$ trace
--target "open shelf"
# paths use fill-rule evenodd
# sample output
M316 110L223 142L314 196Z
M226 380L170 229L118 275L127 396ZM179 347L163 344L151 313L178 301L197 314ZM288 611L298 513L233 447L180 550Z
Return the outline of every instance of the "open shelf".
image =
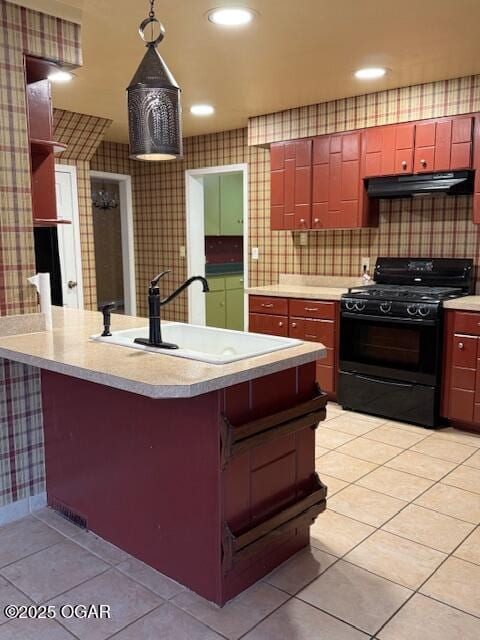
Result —
M57 142L49 140L43 140L35 138L30 138L30 144L32 153L48 153L52 151L55 153L60 153L64 151L67 147L62 143Z

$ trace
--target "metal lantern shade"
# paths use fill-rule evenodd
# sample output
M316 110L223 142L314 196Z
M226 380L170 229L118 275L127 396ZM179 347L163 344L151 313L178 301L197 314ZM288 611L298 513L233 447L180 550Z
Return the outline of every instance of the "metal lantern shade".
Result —
M147 51L127 90L130 150L130 157L142 160L162 160L178 158L182 156L181 108L180 99L180 88L156 48L157 40L147 44Z

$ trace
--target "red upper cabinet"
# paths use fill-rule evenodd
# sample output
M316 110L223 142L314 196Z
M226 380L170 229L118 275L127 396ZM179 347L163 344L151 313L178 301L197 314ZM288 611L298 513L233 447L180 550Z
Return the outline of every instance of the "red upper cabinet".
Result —
M455 117L415 123L415 142L414 173L470 169L472 165L472 147L473 117Z
M457 117L452 120L452 132L451 147L450 168L453 170L469 169L472 165L472 150L473 128L473 117L469 116L465 117Z
M305 139L296 141L282 142L272 144L270 157L271 167L271 226L272 230L295 229L308 229L311 225L311 195L312 173L312 139Z
M413 169L414 142L415 136L415 124L411 123L395 125L395 141L394 174L407 174L412 173Z

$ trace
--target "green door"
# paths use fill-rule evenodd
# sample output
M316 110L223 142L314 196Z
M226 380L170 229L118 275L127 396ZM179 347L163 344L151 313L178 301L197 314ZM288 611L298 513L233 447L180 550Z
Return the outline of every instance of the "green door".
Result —
M244 329L244 290L241 289L226 290L226 328L234 330L243 331Z
M236 173L234 174L224 174L220 175L220 235L243 235L243 173Z
M225 328L226 326L226 306L225 283L225 277L208 277L208 282L210 290L206 295L206 325L214 327Z
M208 236L220 235L220 181L218 175L208 175L204 177L204 217L205 235Z

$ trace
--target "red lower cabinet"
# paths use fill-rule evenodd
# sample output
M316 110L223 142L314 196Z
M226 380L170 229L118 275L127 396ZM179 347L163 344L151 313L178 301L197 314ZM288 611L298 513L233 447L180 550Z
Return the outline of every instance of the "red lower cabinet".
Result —
M453 422L480 431L480 351L479 347L480 327L480 314L451 311L446 312L445 331L444 360L442 395L442 415Z
M336 386L338 363L338 344L339 306L337 302L314 300L292 299L263 296L250 296L249 305L249 330L252 332L283 336L289 336L297 339L322 343L326 348L326 357L317 362L317 381L323 391L328 393L331 399L336 398Z

